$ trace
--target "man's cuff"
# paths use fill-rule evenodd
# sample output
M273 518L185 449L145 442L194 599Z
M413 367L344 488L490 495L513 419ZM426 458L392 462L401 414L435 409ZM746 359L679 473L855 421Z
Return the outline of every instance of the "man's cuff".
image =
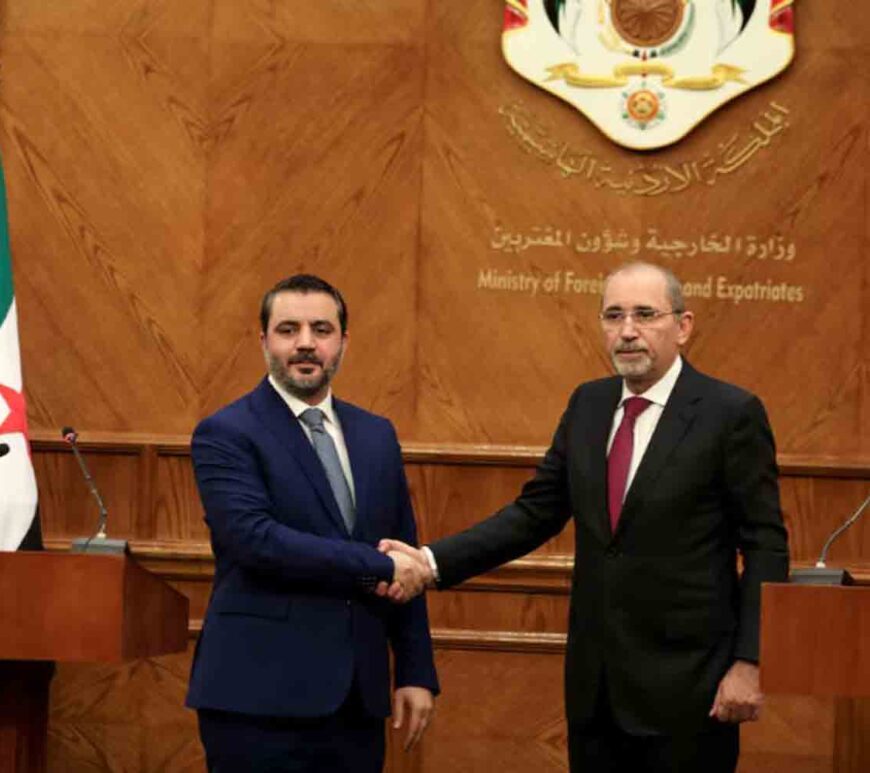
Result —
M395 570L395 563L390 557L378 552L375 556L375 561L371 573L356 577L356 584L363 590L367 592L373 592L380 581L391 583Z
M428 546L424 545L421 549L425 556L432 571L435 583L439 583L441 579L436 560L432 551Z

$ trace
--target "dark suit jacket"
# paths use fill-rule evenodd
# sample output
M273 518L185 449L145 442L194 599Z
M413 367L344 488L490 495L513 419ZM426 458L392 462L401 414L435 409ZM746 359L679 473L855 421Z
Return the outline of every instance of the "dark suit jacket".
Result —
M329 715L342 705L355 678L367 713L381 717L390 713L389 641L395 658L395 686L417 685L438 691L424 599L397 608L370 592L376 581L392 579L393 562L375 549L384 536L415 542L416 533L398 441L390 421L338 400L333 401L342 428L354 477L357 517L353 536L348 534L322 466L306 434L276 391L265 378L255 390L203 421L194 432L192 443L193 464L216 559L213 591L194 659L187 705L256 715L310 717Z
M574 518L576 538L566 665L566 707L569 720L584 721L593 716L600 677L605 673L611 707L622 728L635 733L671 733L703 726L721 678L736 658L757 661L761 581L785 581L788 571L787 536L781 519L773 438L762 403L750 393L700 374L685 363L629 490L615 535L609 527L606 487L606 446L623 381L616 377L583 384L574 392L541 465L515 502L469 530L431 544L443 585L449 586L530 551L561 530L569 518ZM743 575L738 575L737 551L742 555Z

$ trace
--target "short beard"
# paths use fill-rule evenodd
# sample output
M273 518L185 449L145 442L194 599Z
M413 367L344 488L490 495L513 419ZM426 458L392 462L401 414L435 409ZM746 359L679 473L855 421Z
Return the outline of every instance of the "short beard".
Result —
M615 370L621 376L629 380L636 378L641 378L649 374L653 366L653 361L649 354L644 352L642 358L636 361L628 362L619 360L616 354L611 355L611 360Z
M329 385L337 372L341 361L343 349L337 356L333 364L328 367L324 365L319 376L311 380L299 381L291 375L282 360L266 351L265 355L267 366L270 374L280 386L290 394L302 400L307 400Z

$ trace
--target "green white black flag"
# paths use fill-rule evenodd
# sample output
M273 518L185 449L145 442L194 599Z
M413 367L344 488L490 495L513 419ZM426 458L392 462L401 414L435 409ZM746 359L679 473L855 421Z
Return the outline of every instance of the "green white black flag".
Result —
M0 458L0 550L16 550L22 547L26 538L36 525L37 490L28 441L25 401L23 391L18 335L16 306L12 280L4 180L0 169L0 450L3 454Z

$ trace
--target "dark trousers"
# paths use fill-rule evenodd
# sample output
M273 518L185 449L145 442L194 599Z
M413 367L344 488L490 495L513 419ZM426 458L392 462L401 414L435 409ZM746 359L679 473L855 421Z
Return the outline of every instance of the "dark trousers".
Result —
M682 735L633 735L620 728L612 714L606 694L606 687L602 684L595 716L590 723L569 723L569 757L571 773L735 773L739 750L739 726L710 720L701 732Z
M200 736L205 749L209 773L381 773L385 755L384 719L366 716L355 690L351 689L351 696L336 714L327 717L311 718L264 717L204 709L198 711Z

